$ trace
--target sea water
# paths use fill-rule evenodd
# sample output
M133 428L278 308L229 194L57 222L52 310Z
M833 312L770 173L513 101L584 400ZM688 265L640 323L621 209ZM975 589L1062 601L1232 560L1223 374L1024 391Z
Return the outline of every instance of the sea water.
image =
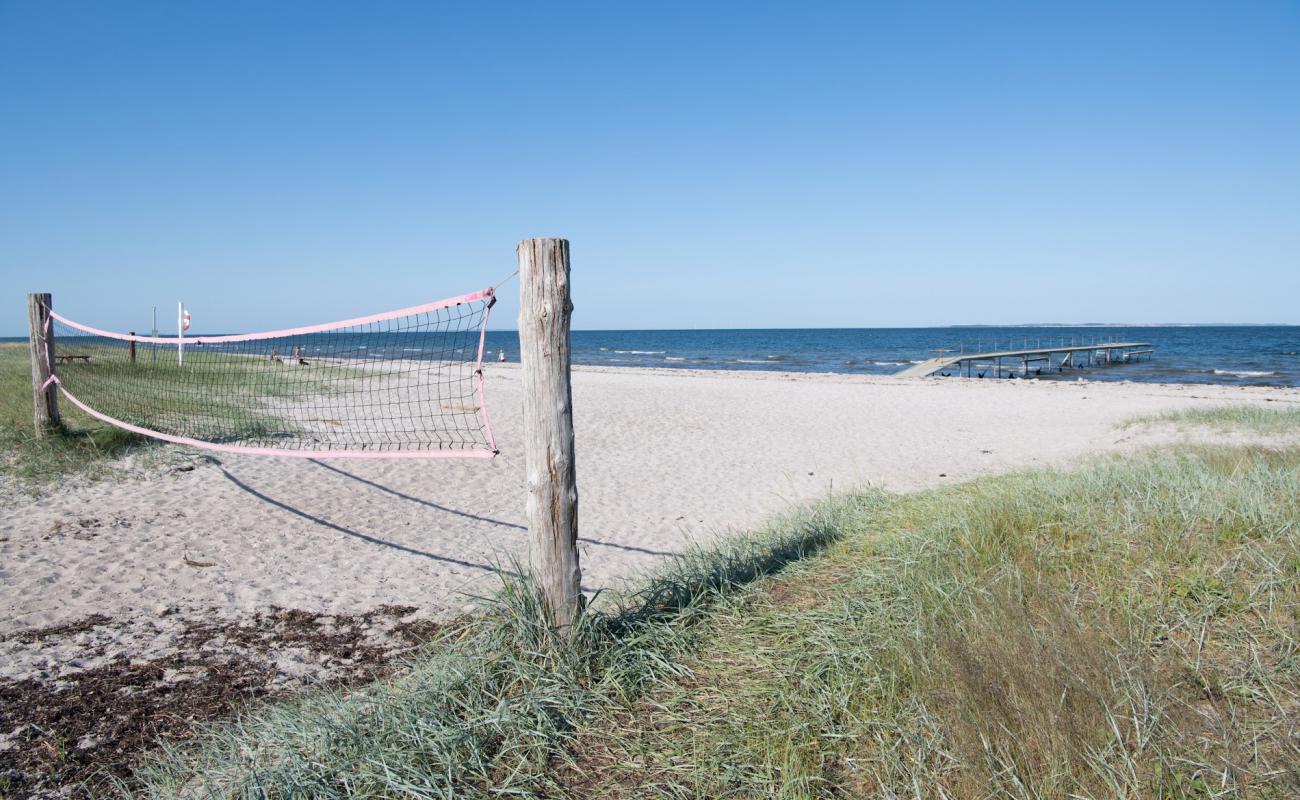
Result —
M603 331L575 330L571 334L574 364L720 370L768 370L887 375L933 357L939 348L968 353L1109 342L1142 342L1151 344L1155 352L1137 362L1063 371L1045 370L1042 379L1128 380L1138 382L1197 383L1240 385L1300 386L1300 326L1092 326L1070 327L992 327ZM501 349L512 362L518 358L517 336L513 331L489 331L487 338L488 357L494 358ZM1007 358L1007 366L1019 363Z
M765 370L890 375L934 356L936 348L966 353L1112 342L1148 342L1155 350L1137 362L1059 371L1045 368L1041 380L1078 379L1147 382L1275 386L1300 386L1300 326L1046 326L1038 327L988 327L684 330L574 330L571 335L573 363L581 365L707 370ZM374 359L472 359L478 343L477 331L464 330L442 334L330 332L300 337L304 355ZM494 361L501 350L511 362L519 360L519 345L516 331L488 331L484 359ZM293 341L239 344L240 353L275 347L281 356L288 357ZM1006 367L1019 366L1015 359L1005 359Z

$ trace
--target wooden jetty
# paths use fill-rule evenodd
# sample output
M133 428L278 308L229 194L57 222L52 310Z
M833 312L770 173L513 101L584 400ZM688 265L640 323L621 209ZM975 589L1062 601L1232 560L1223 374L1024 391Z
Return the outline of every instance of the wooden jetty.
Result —
M958 375L968 377L1025 377L1073 368L1135 362L1144 356L1151 357L1154 351L1152 344L1140 342L1107 342L1082 345L1066 345L972 353L940 351L938 356L895 373L896 377L924 377L937 373Z

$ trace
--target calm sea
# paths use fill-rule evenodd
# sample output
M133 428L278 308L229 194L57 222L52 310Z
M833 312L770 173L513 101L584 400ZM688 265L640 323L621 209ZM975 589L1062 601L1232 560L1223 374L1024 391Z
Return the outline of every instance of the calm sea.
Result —
M787 329L614 331L573 331L572 340L574 363L588 365L724 370L769 370L887 375L932 356L935 348L963 349L967 352L1104 341L1148 342L1156 348L1150 361L1045 374L1042 380L1076 379L1281 386L1300 386L1300 326L1169 326L1115 327L1088 326L1084 327L960 327L885 329ZM396 338L361 334L355 348L367 357L418 358L422 355ZM493 361L501 349L510 362L518 359L518 340L514 331L489 331L487 340L488 358Z
M576 331L572 333L573 360L577 364L691 369L770 370L886 375L933 356L933 348L992 350L1074 342L1119 341L1150 342L1156 350L1151 361L1053 373L1043 379L1130 380L1144 382L1208 383L1238 385L1300 386L1300 326L1204 326L1088 327L969 327L868 329L676 330L654 331ZM502 348L510 361L517 359L518 347L515 332L488 332L488 346L492 357Z

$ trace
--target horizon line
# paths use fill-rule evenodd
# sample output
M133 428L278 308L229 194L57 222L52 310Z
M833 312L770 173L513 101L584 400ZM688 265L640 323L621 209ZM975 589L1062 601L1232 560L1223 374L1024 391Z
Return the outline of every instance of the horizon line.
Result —
M1265 327L1300 327L1300 323L1264 322L1260 323L1240 322L1217 322L1107 323L1090 322L1084 323L965 323L934 325L841 326L716 327L616 328L571 328L571 332L647 332L721 331L844 330L910 330L971 328L982 329L1005 328L1121 328ZM488 332L518 332L518 328L501 328L487 327ZM30 337L26 335L9 335L0 339L26 341ZM228 334L195 332L188 335L196 338Z

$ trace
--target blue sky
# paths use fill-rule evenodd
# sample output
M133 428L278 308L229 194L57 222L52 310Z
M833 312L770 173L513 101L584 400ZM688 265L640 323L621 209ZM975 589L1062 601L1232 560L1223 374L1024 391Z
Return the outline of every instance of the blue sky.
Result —
M0 2L0 285L5 295L0 334L24 335L23 292L49 290L63 313L100 327L147 329L150 309L188 301L197 331L226 332L298 325L382 310L481 288L512 271L517 239L554 234L572 240L577 328L876 326L1043 321L1300 322L1300 5L1293 3L466 3ZM510 284L496 327L513 327L515 284Z

